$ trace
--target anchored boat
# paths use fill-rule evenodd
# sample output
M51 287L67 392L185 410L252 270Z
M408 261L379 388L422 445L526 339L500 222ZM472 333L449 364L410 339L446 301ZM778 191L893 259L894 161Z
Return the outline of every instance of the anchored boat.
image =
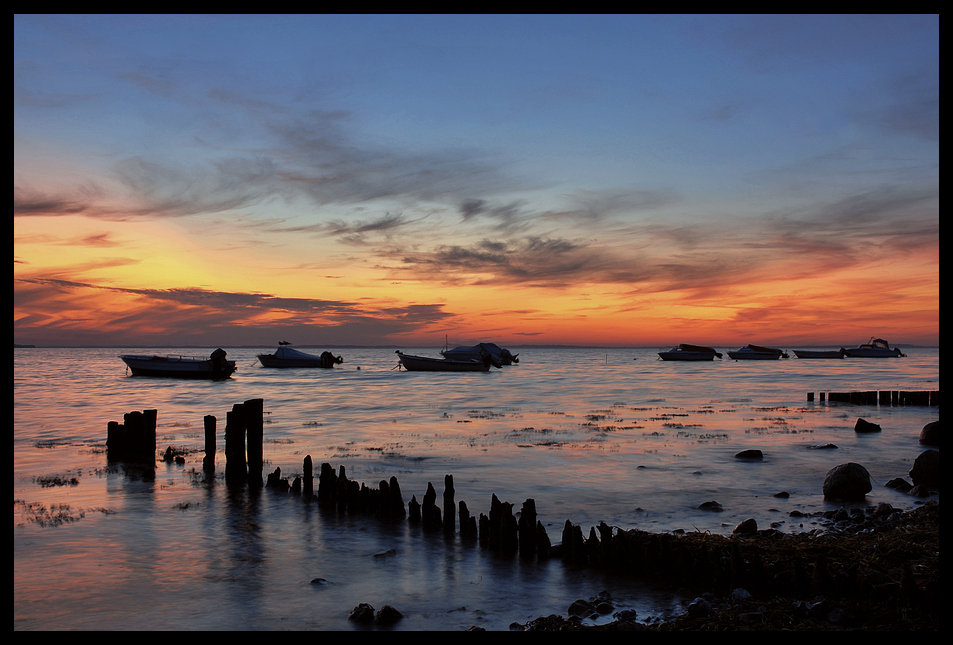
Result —
M749 344L737 350L726 352L731 359L738 360L776 360L782 358L789 358L788 354L780 349L764 347Z
M289 343L282 341L273 354L259 354L257 358L263 367L272 368L332 368L336 364L345 362L341 356L335 357L330 351L325 351L319 356L306 353L289 347Z
M662 360L671 361L711 361L716 357L721 358L722 354L718 352L713 348L688 344L680 344L667 352L659 352L659 356Z
M480 359L466 359L458 360L454 359L425 357L405 354L397 350L400 366L409 371L438 371L461 372L484 372L488 371L492 363L488 355Z
M841 349L847 357L877 358L886 357L904 357L905 355L897 348L891 349L886 340L871 337L869 342L852 349Z
M226 359L226 352L220 348L212 352L209 358L181 356L137 355L121 355L120 357L130 369L132 376L168 377L190 379L228 379L236 370L236 363Z

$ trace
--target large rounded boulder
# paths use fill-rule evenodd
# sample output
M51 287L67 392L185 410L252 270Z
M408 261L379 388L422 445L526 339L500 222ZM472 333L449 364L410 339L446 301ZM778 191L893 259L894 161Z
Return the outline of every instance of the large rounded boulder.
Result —
M825 498L849 501L864 499L866 494L872 490L869 472L860 464L850 462L833 467L827 474L823 483L823 493Z
M912 468L909 472L915 486L921 485L930 488L939 489L939 451L930 449L923 452L917 457Z
M926 424L922 429L919 438L919 444L939 447L940 443L939 436L940 431L939 420Z

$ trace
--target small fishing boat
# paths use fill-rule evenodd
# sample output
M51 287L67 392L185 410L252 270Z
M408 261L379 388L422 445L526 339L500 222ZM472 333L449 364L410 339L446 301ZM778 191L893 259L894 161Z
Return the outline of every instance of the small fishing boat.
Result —
M461 372L487 372L492 364L488 356L481 359L467 359L459 360L443 358L435 358L404 354L398 349L399 365L409 371L438 371Z
M839 349L835 350L793 350L795 355L800 359L839 359L843 358L845 354L843 349Z
M226 352L220 348L212 352L209 358L181 356L137 355L121 355L120 357L128 367L133 376L167 377L189 379L228 379L236 370L236 363L226 359Z
M731 359L738 360L776 360L782 358L789 358L788 354L781 349L771 348L754 345L749 344L737 350L726 352Z
M888 357L904 357L905 355L897 348L891 349L886 340L871 337L868 343L864 344L852 349L841 349L847 357L875 358Z
M658 353L661 360L672 361L711 361L716 357L721 358L722 354L718 352L713 348L688 344L680 344L666 352L660 352Z
M446 349L440 352L445 358L457 360L471 359L482 360L482 352L488 353L501 365L510 365L519 363L518 354L512 354L508 349L502 348L493 343L480 343L474 346L462 346L451 349Z
M343 357L335 356L330 351L325 351L319 356L306 353L289 347L290 343L282 341L273 354L259 354L257 357L262 366L268 368L332 368L336 364L343 363Z

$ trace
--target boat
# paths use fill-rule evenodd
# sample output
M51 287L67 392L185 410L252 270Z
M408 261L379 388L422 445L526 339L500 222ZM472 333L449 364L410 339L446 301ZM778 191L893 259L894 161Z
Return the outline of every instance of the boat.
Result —
M306 353L290 347L290 343L282 341L273 354L259 354L257 357L262 366L268 368L333 368L333 366L344 362L342 356L334 356L330 351L325 351L319 356Z
M891 349L886 340L871 337L868 343L860 345L856 348L850 349L841 348L847 357L877 358L884 357L904 357L905 355L896 347Z
M759 346L750 344L737 350L726 352L731 359L738 360L776 360L782 358L789 358L788 354L780 349Z
M135 355L119 355L131 371L132 376L168 377L190 379L228 379L236 370L236 363L226 359L226 351L220 348L212 352L209 358L183 356Z
M519 363L518 354L512 354L508 349L502 348L493 343L480 343L474 346L463 346L445 350L440 352L445 358L457 360L470 359L482 360L482 352L487 352L501 365L510 365Z
M842 348L835 350L793 350L795 355L800 359L840 359L845 356L844 349Z
M709 347L686 344L680 344L667 352L660 352L658 353L661 360L672 361L701 361L712 360L716 357L721 358L722 354Z
M481 359L454 359L425 357L405 354L398 349L399 365L409 371L437 371L460 372L487 372L492 364L488 356Z

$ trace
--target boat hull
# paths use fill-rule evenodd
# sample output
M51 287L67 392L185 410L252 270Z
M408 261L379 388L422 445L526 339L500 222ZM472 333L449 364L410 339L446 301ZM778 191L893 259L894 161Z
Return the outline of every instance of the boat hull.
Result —
M320 358L310 359L284 359L278 358L273 355L259 355L258 359L262 366L268 368L332 368L334 364L328 364L326 366Z
M794 350L795 355L800 359L840 359L844 358L844 354L843 350Z
M748 345L740 349L727 352L729 358L736 360L777 360L783 358L788 358L787 354L779 349L754 345Z
M669 361L711 361L715 359L715 354L709 353L685 352L660 352L659 356L662 360Z
M777 360L781 358L781 355L774 353L750 352L738 352L730 351L726 353L732 360Z
M133 376L160 377L186 379L207 379L216 380L229 378L236 370L236 365L234 361L214 361L210 359L189 358L184 357L140 356L124 355L120 357L128 367Z
M904 356L899 349L885 350L874 348L857 348L855 349L846 349L845 352L846 357L859 358L881 358L902 357Z
M440 359L410 355L398 352L400 364L407 371L471 372L487 372L491 366L488 362L472 360L462 360Z

